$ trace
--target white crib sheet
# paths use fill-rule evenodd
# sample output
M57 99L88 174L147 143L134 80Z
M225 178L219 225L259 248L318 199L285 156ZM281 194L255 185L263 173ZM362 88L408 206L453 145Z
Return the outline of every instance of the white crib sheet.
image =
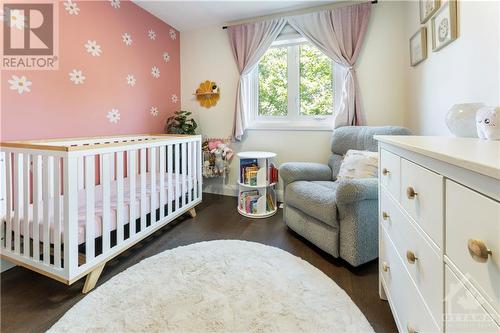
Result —
M85 242L86 224L86 189L81 189L78 193L78 241L80 245ZM94 234L94 238L102 236L103 195L103 191L102 185L96 185L94 192L95 203ZM110 230L116 230L117 222L117 182L113 180L110 184L110 192L111 196L110 201ZM124 178L124 201L123 224L129 223L130 209L130 191L129 178ZM172 185L173 193L171 199L180 198L182 194L181 186L182 182L187 176L179 175L179 182L176 181L176 175L172 173ZM141 190L140 175L136 175L136 191L135 212L134 221L141 216L140 204ZM146 174L146 198L144 208L146 214L151 213L151 196L150 189L151 177L149 173ZM50 207L49 228L50 242L53 243L54 236L53 197L50 200ZM159 208L160 192L160 186L159 173L156 173L156 179L155 194L156 198L155 202L154 211ZM39 237L40 241L44 241L43 224L43 201L40 205ZM29 235L33 238L33 204L30 205ZM168 173L164 173L164 188L165 202L168 203ZM194 189L195 179L190 182L186 179L186 191ZM61 223L61 243L64 239L64 227ZM23 225L25 225L21 219L20 233L24 235ZM63 209L61 197L61 211Z

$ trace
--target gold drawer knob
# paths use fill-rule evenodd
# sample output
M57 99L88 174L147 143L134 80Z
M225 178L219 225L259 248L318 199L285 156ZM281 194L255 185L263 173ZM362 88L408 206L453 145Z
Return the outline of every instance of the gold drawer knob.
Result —
M387 262L384 261L382 264L382 268L384 272L387 272L389 269L390 268Z
M486 245L483 241L475 239L469 239L468 242L468 249L470 254L473 259L474 260L478 262L483 263L487 262L489 258L489 255L492 255L492 250L488 249Z
M383 220L388 220L390 217L390 215L386 212L382 212L382 216Z
M413 251L408 250L406 253L407 260L410 264L414 264L415 262L418 258Z
M390 172L387 168L383 168L382 173L384 176L387 176Z
M407 329L408 333L417 333L416 329L410 324L407 324Z
M414 188L410 186L410 187L407 188L407 195L408 199L413 199L417 196L417 192L415 192Z

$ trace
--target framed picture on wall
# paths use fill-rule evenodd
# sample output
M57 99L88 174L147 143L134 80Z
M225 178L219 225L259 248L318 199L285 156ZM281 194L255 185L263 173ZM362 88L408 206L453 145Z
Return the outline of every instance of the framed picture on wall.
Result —
M431 16L439 9L440 1L438 0L419 0L420 21L421 25L428 21Z
M457 38L457 1L451 0L444 3L442 7L438 10L431 20L432 36L432 45L433 51L437 51L441 49L452 42Z
M410 39L410 60L411 66L415 66L427 58L427 31L426 27L421 27Z

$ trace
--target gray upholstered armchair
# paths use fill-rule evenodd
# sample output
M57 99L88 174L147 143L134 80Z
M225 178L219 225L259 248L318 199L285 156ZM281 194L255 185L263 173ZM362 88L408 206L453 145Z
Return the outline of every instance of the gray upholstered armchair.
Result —
M353 266L357 266L374 259L378 257L378 178L358 179L335 182L344 155L348 149L378 151L377 141L373 139L373 135L406 135L410 133L406 128L389 126L383 127L354 126L338 128L333 133L331 143L332 154L327 165L316 163L297 162L285 163L280 167L280 173L284 186L284 221L293 230L323 250L335 257L341 257Z

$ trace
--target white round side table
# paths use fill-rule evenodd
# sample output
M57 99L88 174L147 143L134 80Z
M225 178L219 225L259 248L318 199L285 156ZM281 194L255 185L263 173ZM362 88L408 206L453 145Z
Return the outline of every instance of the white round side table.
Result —
M238 183L239 187L238 204L238 212L245 217L254 218L265 218L274 215L277 211L277 204L276 187L278 180L278 176L277 167L274 161L277 155L271 152L248 151L250 152L241 152L237 154L239 161Z

